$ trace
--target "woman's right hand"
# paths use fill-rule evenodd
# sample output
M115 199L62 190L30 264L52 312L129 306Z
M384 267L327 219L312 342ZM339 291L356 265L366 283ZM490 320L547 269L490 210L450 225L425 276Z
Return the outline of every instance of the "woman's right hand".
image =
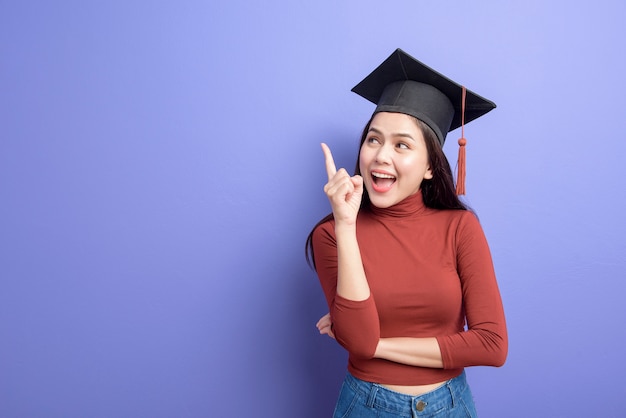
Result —
M324 143L321 144L325 159L325 164L328 177L328 183L324 186L324 190L330 202L336 224L341 223L348 225L352 225L356 224L356 220L363 193L363 177L356 175L351 177L346 170L342 168L337 171L332 154L328 146Z

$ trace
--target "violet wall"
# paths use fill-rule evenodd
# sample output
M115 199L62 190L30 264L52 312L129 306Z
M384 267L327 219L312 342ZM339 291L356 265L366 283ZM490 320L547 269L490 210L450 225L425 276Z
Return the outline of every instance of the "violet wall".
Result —
M340 165L353 168L359 133L374 107L348 90L398 47L499 104L495 111L468 126L468 202L478 212L491 246L508 319L511 346L507 364L500 369L476 368L468 371L481 417L622 417L626 389L624 384L626 232L623 183L626 144L623 123L626 106L625 3L620 1L431 2L409 1L225 2L189 1L0 2L0 417L329 417L345 368L346 355L332 340L318 336L314 324L327 309L315 276L305 263L303 247L308 230L330 209L322 191L325 173L319 142L329 142ZM457 131L450 134L446 152L455 161Z

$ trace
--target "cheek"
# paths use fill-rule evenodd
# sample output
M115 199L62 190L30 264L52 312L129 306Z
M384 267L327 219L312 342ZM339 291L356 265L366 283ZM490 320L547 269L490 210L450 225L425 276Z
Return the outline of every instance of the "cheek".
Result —
M364 170L368 165L370 161L370 159L368 156L367 152L362 149L361 150L359 154L359 166L361 174L363 174Z
M401 161L398 166L398 170L413 177L417 177L421 180L426 172L427 171L428 163L423 156L417 156L413 157L407 158Z
M398 159L396 162L398 169L405 172L416 171L419 169L420 163L420 158L415 155L410 155L403 158Z

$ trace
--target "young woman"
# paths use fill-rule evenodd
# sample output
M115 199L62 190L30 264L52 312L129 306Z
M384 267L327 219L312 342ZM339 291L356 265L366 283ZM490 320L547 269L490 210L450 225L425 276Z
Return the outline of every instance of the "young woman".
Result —
M324 188L333 212L317 224L307 239L307 255L316 268L330 311L317 325L321 333L335 338L349 353L348 373L341 390L334 417L406 417L425 416L476 417L474 403L465 379L464 367L479 365L501 366L506 358L508 345L504 313L488 246L477 218L457 197L450 167L442 148L446 133L490 111L495 105L432 70L400 50L396 51L353 90L378 106L362 133L355 176L350 176L345 169L336 169L330 149L322 143L328 180Z

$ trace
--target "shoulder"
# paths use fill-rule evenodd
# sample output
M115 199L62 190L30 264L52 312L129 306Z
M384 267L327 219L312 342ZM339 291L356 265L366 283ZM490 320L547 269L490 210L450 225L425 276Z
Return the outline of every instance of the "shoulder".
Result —
M461 210L459 216L459 228L469 230L478 230L482 231L482 226L481 228L480 222L476 214L469 210Z
M456 242L461 242L478 237L483 237L484 235L481 225L476 215L471 210L435 210L432 217L433 223L437 225L448 233L450 237L456 237Z
M456 216L458 220L455 227L455 233L457 244L460 247L471 249L487 248L488 246L486 237L478 217L471 211L464 210Z
M458 210L450 209L432 209L431 216L439 222L450 225L459 227L466 225L475 225L479 226L479 222L477 217L472 211L459 209Z

